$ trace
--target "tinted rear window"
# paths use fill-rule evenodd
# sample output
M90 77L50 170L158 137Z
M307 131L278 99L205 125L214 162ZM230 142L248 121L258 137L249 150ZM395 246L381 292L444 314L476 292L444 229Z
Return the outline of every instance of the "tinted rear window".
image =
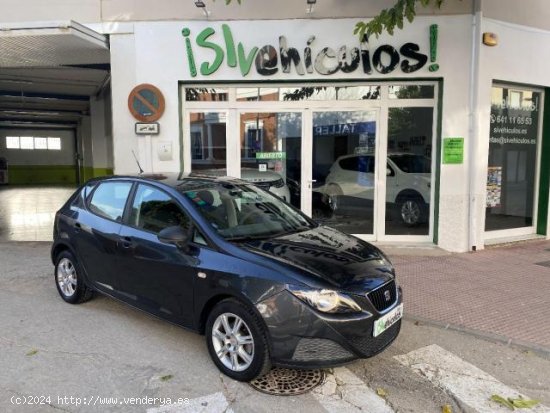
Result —
M121 220L124 212L126 201L132 185L130 182L105 182L100 184L93 193L89 206L90 210L96 214L112 220Z

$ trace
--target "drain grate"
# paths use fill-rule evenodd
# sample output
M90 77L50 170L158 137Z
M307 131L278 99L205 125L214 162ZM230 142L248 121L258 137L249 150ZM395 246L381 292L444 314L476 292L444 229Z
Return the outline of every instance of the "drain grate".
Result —
M324 382L325 374L323 370L300 370L281 368L274 368L265 375L250 382L250 385L255 389L261 392L272 395L289 396L302 394L308 392Z

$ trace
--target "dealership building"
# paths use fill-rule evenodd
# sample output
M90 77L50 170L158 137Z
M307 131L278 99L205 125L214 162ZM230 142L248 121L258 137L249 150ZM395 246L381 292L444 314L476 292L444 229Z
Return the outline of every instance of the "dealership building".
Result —
M513 240L549 237L550 136L550 12L544 0L447 0L441 9L421 9L414 21L393 33L361 38L354 34L355 24L394 4L393 0L370 2L354 0L281 1L247 0L226 6L223 1L161 0L152 6L144 1L62 0L54 2L1 0L0 37L0 157L8 161L7 184L77 184L95 175L138 173L138 162L145 171L217 174L241 177L278 194L315 219L370 241L425 246L436 245L448 251L470 251Z

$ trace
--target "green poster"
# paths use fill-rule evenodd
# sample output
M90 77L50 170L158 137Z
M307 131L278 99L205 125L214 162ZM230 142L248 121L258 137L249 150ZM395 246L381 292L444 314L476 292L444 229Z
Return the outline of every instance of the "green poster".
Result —
M275 160L279 159L286 159L286 152L258 152L254 155L256 155L256 159L262 160L266 160L275 159Z
M464 157L464 138L452 137L454 138L443 138L443 164L462 164Z

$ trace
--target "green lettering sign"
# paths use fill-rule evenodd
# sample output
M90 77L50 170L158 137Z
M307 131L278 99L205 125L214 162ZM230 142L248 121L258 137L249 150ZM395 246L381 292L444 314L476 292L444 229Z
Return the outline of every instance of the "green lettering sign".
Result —
M215 43L209 42L206 40L215 33L214 29L209 27L203 30L197 37L196 41L198 46L212 49L215 53L214 61L210 64L207 62L203 62L200 67L200 71L202 75L206 76L211 74L217 71L223 61L224 57L224 52L222 48Z

